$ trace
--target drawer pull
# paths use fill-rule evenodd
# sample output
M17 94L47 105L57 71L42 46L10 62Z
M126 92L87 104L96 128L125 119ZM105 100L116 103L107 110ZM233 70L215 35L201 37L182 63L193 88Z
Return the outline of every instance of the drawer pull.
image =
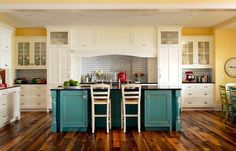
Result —
M191 86L186 87L189 88L191 88Z
M40 89L40 87L37 87L37 89Z
M188 93L188 95L193 95L190 93Z
M204 104L208 104L208 102L204 102Z
M21 105L24 105L24 103L21 103Z
M204 95L209 95L206 93L204 93Z
M39 93L37 96L41 96Z
M208 86L204 86L204 88L208 88Z
M5 116L1 116L3 117L7 117L6 114Z
M41 103L37 103L37 105L41 105Z
M188 104L192 104L192 102L188 102Z
M5 94L1 94L4 96L8 95L4 93Z
M23 94L20 96L25 96Z
M7 104L2 104L4 106Z

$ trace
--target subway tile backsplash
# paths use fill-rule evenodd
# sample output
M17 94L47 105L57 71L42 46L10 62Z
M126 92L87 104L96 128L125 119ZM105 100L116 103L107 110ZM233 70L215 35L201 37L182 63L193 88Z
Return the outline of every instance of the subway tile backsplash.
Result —
M182 72L182 79L185 80L185 72L188 71L192 71L196 77L197 76L208 75L210 78L210 82L214 82L213 76L213 72L212 69L209 68L205 69L199 69L201 68L195 69L190 69L192 68L188 69L183 69Z
M47 79L47 70L45 69L24 69L22 70L21 68L20 70L16 70L15 75L16 73L16 78L26 78L26 80L31 80L35 78L38 78Z
M95 71L100 70L107 75L113 75L121 71L125 71L127 74L129 80L135 80L134 73L138 72L142 72L145 75L142 80L145 82L147 81L147 73L148 75L147 68L147 58L143 58L130 56L116 55L109 55L107 56L101 56L82 58L81 61L81 75L86 75L87 73L92 74L90 73L95 73ZM109 80L109 79L110 78L106 79Z

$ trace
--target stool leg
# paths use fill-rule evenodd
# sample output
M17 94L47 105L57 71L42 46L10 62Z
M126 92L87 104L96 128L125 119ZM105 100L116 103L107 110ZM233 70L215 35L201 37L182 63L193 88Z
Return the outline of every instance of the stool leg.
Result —
M111 106L111 102L109 102L109 122L110 130L112 127L112 119Z
M107 103L106 108L107 108L106 113L106 130L108 134L109 132L109 103Z
M141 131L141 124L140 111L140 104L138 104L138 118L137 118L138 120L137 124L138 122L138 133L142 132Z
M95 129L95 109L93 108L95 108L93 103L92 106L92 133L94 133Z
M123 100L121 100L121 129L123 129Z
M124 133L126 133L126 107L124 101L123 104L123 116L124 124L123 125L124 129Z

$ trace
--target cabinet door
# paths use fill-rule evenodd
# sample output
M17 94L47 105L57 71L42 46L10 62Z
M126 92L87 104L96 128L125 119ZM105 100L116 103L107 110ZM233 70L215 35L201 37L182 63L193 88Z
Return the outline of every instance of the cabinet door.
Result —
M17 56L18 54L17 58L18 62L18 66L29 66L30 64L30 42L18 42L17 45Z
M135 27L134 35L134 39L135 47L139 49L141 48L145 49L149 48L154 49L155 45L155 42L154 41L156 32L155 32L153 27Z
M191 41L185 41L184 43L183 41L182 50L182 65L193 65L194 63L194 50L193 43L195 42Z
M181 60L180 53L180 48L178 47L162 47L159 49L158 56L158 85L161 87L179 87L181 84L181 65L180 58Z
M198 64L201 65L210 65L210 42L208 41L198 41Z
M34 42L34 65L39 66L45 66L46 64L46 42Z
M171 110L172 104L171 105L172 100L171 95L171 91L164 91L157 90L159 91L145 91L145 127L164 127L166 126L171 127L171 126L172 108Z
M179 43L179 31L176 31L172 30L174 31L169 30L171 31L166 30L166 31L164 30L162 31L160 31L161 45L171 45L169 44L174 45L178 45Z
M63 131L63 128L74 128L87 127L88 122L87 100L87 91L62 91L60 95L61 100L60 101L60 123L61 131Z
M65 49L60 49L56 47L55 48L51 48L49 49L48 62L49 60L48 67L48 83L61 83L69 79L70 79L70 55L69 50Z

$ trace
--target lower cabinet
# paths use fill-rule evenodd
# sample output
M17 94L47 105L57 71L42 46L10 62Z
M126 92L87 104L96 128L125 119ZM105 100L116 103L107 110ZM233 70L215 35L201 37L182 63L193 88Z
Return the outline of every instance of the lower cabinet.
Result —
M47 86L45 85L38 85L30 84L28 85L21 85L20 103L20 109L25 111L30 110L46 110L47 108Z
M214 103L213 105L214 95L214 84L183 84L182 87L182 108L185 109L198 109L196 110L203 109L214 109Z
M2 127L8 123L12 121L19 120L20 118L19 102L20 88L21 87L16 87L14 88L7 89L3 90L0 90L0 127Z
M70 90L68 91L61 91L60 94L60 131L86 131L88 126L88 106L87 91L76 91Z
M172 130L172 96L171 91L165 90L157 90L159 91L151 90L147 90L149 91L145 91L145 95L144 112L145 119L144 126L145 124L145 129L155 130L156 129L163 129L163 130L167 129Z

